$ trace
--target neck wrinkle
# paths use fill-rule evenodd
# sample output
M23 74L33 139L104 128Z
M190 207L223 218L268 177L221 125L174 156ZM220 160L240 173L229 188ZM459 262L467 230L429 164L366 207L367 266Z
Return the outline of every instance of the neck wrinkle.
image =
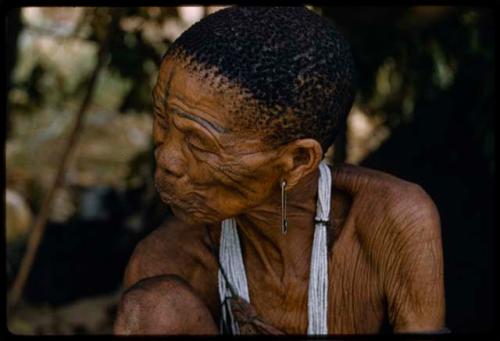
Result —
M285 236L281 231L281 189L277 190L265 203L241 215L236 218L241 237L241 242L252 245L256 252L258 260L262 263L263 268L275 278L281 281L290 276L301 276L308 273L314 230L314 220L316 212L319 172L319 168L305 177L292 189L287 194L287 208L288 230Z

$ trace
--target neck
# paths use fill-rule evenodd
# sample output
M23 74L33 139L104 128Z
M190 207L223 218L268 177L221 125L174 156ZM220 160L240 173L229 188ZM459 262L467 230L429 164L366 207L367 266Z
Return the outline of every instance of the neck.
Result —
M265 203L246 212L236 218L242 237L242 241L246 246L246 253L253 252L263 269L277 275L282 281L285 276L302 274L309 269L309 257L305 256L311 252L314 229L314 220L316 213L316 204L318 187L319 169L304 177L294 188L287 192L287 203L286 208L288 224L288 230L286 234L282 234L281 199L281 189L277 190Z

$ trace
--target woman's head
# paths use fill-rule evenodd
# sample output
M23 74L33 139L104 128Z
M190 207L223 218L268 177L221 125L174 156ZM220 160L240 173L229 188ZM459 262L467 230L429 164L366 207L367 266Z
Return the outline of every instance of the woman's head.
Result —
M330 22L304 8L248 8L232 7L212 14L191 27L174 42L163 59L157 84L154 91L156 158L157 162L156 181L164 200L171 202L175 214L190 221L216 221L239 214L268 200L278 188L281 180L287 180L287 187L291 188L317 167L326 149L333 141L341 124L351 107L354 95L352 58L347 44Z

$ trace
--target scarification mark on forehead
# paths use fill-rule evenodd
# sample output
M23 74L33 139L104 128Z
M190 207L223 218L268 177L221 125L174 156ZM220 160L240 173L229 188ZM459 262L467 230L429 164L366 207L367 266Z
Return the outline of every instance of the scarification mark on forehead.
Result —
M172 80L176 72L176 70L175 65L174 65L171 70L166 81L165 92L163 100L164 102L163 101L164 108L167 108L168 106L168 100L170 93L170 89Z
M180 109L171 107L173 108L170 109L177 115L187 119L192 120L198 123L206 128L210 130L210 128L220 133L224 134L229 132L229 130L221 126L202 117L191 114L180 110Z
M167 102L170 94L170 90L171 82L174 76L176 71L174 65L167 75L167 79L163 83L160 76L158 81L153 90L152 94L154 105L157 106L161 102L164 109L167 108Z

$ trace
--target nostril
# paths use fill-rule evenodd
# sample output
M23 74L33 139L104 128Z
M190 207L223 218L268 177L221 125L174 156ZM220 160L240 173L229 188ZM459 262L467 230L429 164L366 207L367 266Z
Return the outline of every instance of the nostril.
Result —
M184 174L185 170L185 163L183 160L183 156L182 152L175 148L173 148L172 144L163 144L157 147L155 151L155 157L157 164L160 170L165 173L176 177L180 177Z
M169 168L165 167L160 167L161 172L167 175L178 177L178 175L170 170Z
M177 159L170 158L167 160L161 160L158 164L159 167L161 171L169 175L171 175L176 177L180 177L184 174L184 169L183 165L181 161Z

